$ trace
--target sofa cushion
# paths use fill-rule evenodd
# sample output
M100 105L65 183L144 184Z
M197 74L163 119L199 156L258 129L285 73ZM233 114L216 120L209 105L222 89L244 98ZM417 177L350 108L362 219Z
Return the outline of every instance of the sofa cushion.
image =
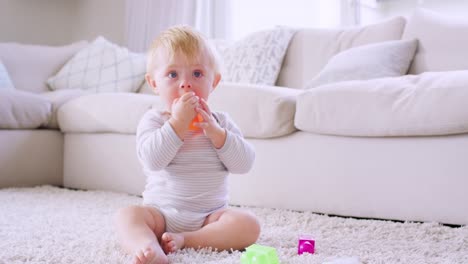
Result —
M155 93L152 87L145 81L144 81L138 90L137 93L143 94L147 94L154 95Z
M417 38L420 42L413 62L408 73L415 74L432 71L468 70L468 20L464 21L454 19L450 17L440 15L431 11L422 9L418 9L409 19L404 31L402 39L412 39Z
M146 56L142 53L134 53L125 48L112 43L102 37L98 37L89 45L80 51L69 61L64 66L56 75L49 78L47 82L52 90L71 89L81 89L96 92L135 92L140 86L144 80L144 76L146 72Z
M417 45L417 40L395 40L365 45L349 49L339 53L332 57L322 71L307 84L305 88L308 89L329 83L352 80L365 80L377 78L400 76L406 74L414 55Z
M17 43L0 43L0 57L8 71L12 81L16 89L38 93L48 91L49 89L46 82L48 78L56 73L74 54L87 45L87 41L82 41L64 46L52 46L28 45Z
M0 89L15 89L15 88L11 80L7 70L1 60L0 61Z
M429 72L418 75L408 75L399 77L375 79L364 81L353 81L330 84L309 90L298 97L295 124L298 129L309 132L347 136L420 136L456 134L468 132L468 71L453 71L451 72Z
M299 30L292 39L284 59L277 83L278 86L282 86L294 88L303 88L308 81L318 74L333 55L350 48L378 42L400 39L405 25L405 19L402 17L396 17L377 24L348 29L325 29L313 28Z
M216 45L223 60L225 68L222 80L228 82L246 83L264 85L274 85L278 77L285 54L290 41L296 30L285 27L276 27L276 28L253 33L242 39L222 48Z
M41 93L40 95L47 100L52 104L52 112L49 121L45 126L47 128L58 129L59 127L57 116L58 110L62 105L68 101L83 95L89 94L88 92L77 89L72 90L68 90L52 91Z
M245 137L254 138L267 138L283 136L295 131L294 122L294 117L296 101L296 96L301 92L298 90L285 88L283 87L265 86L248 84L228 83L221 83L210 96L208 103L213 110L227 112L233 119L239 127Z
M152 107L161 107L162 105L159 96L153 95L126 93L101 93L99 94L90 94L82 96L67 102L59 108L57 116L59 125L63 132L72 133L112 133L135 134L138 123L145 112Z
M40 96L32 93L16 90L4 90L0 90L0 129L34 129L47 124L51 116L51 103Z

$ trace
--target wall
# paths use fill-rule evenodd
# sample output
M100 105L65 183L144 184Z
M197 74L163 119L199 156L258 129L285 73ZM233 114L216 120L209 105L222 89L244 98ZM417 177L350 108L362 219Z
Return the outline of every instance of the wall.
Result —
M102 35L115 43L123 45L126 43L125 30L125 8L126 0L0 0L0 42L19 42L31 44L54 45L63 45L71 43L75 41L86 39L92 41L97 35Z
M126 2L132 0L0 0L0 42L14 41L33 44L62 45L84 39L91 41L98 35L102 35L117 44L126 45ZM343 22L343 4L351 0L254 0L230 0L230 28L228 38L237 39L251 32L279 25L286 25L294 27L336 27L342 25L350 24L349 19ZM465 18L468 13L468 0L360 0L363 2L376 2L375 7L360 7L360 24L374 23L396 15L410 15L415 8L422 7L453 16Z
M79 3L76 6L76 12L77 16L74 27L74 32L72 36L73 40L78 40L83 39L92 40L98 36L102 35L112 42L122 45L126 45L126 29L125 0L74 0ZM70 0L61 0L65 2Z
M67 43L72 39L72 30L74 22L76 19L74 10L76 6L77 1L73 0L41 0L37 1L21 0L0 0L0 42L20 42L27 43L57 45Z

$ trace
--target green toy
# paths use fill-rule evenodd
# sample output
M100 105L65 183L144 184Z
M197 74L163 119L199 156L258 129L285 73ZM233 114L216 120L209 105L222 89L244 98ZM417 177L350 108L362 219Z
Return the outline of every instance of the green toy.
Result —
M241 264L279 264L279 260L277 254L276 249L272 247L257 245L258 244L254 244L246 248L246 252L243 253L241 257Z

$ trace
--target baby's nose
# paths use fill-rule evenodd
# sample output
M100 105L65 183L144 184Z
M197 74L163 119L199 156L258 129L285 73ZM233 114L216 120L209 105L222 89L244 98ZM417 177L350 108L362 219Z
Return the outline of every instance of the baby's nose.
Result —
M190 91L192 87L191 83L187 81L182 81L180 84L180 88L184 90L185 91Z

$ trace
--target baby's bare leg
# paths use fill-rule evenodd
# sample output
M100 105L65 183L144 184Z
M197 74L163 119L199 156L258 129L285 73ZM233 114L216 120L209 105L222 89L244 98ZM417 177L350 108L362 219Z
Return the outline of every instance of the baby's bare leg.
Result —
M167 232L162 235L162 247L166 253L173 252L184 247L197 248L210 247L219 251L232 249L236 250L240 250L256 242L260 233L260 226L256 217L249 212L236 209L223 209L208 216L202 228L196 231L179 233L171 233Z
M168 260L167 257L162 250L158 241L165 230L165 223L164 218L159 211L152 207L138 206L130 206L119 210L116 216L116 226L119 243L126 252L134 255L133 263L141 264L148 263L167 264Z

